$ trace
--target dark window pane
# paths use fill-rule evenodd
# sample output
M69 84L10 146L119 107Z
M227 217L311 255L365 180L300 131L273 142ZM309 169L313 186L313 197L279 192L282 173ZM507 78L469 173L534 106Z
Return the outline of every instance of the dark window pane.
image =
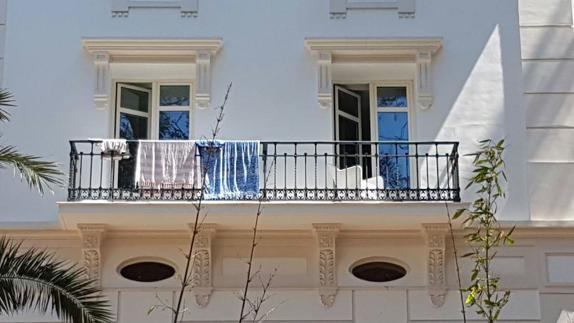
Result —
M342 91L338 91L338 109L353 116L358 117L359 115L359 98L353 96L347 93Z
M159 139L162 140L170 139L175 140L185 140L189 139L189 112L185 111L161 111L159 115Z
M175 270L172 266L162 263L150 261L145 261L132 264L121 268L120 273L124 278L135 281L142 282L155 282L166 279L171 277L175 274Z
M134 89L128 88L121 88L121 98L120 103L121 107L135 110L144 112L148 112L149 100L149 92L139 91Z
M409 158L408 160L409 147L407 144L395 143L385 143L379 145L379 170L385 181L385 188L394 189L408 188L410 183L409 170ZM405 112L378 112L379 141L408 141L408 114Z
M190 87L186 85L164 85L160 87L160 106L189 106L190 99L189 97L190 91Z
M132 115L124 113L120 113L120 138L122 138L130 140L147 139L148 135L147 127L148 125L148 118L139 116Z
M358 156L359 150L359 145L354 143L345 144L341 143L339 146L339 153L341 157L339 159L339 168L343 169L349 167L360 164L360 157ZM356 141L360 140L358 123L347 118L339 116L339 129L338 129L340 141Z
M372 282L387 282L399 279L405 276L407 272L405 268L396 264L385 262L380 262L371 262L363 264L357 266L352 269L352 274L356 277L360 279Z
M408 107L407 94L406 87L377 87L377 107Z

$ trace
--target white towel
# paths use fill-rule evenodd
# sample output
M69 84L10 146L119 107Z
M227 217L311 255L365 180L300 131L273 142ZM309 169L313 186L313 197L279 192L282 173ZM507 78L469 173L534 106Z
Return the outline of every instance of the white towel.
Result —
M117 156L124 154L128 151L127 140L123 139L103 139L99 145L101 150L104 155L111 155L112 153Z
M574 312L571 312L563 310L562 311L556 323L574 323Z
M140 141L138 148L136 160L135 182L139 187L148 188L186 188L188 189L200 187L200 166L197 160L195 141Z

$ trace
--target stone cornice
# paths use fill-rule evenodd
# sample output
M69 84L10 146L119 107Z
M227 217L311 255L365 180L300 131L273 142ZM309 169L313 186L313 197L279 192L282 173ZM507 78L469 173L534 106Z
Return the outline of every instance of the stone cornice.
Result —
M325 51L330 52L335 55L340 54L344 54L348 55L352 54L359 55L373 54L390 55L402 54L409 55L414 55L419 52L429 52L433 54L437 52L442 46L442 38L438 37L423 37L419 38L306 38L305 45L308 50L312 52L320 52Z
M112 61L115 56L128 56L132 57L137 56L176 56L195 55L199 52L207 52L214 56L221 48L224 41L220 38L163 38L159 39L153 38L83 38L82 43L84 47L89 53L106 52L111 56Z

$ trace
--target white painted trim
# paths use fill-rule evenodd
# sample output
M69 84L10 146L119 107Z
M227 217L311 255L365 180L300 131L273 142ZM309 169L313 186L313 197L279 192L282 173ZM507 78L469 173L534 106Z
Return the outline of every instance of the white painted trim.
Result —
M126 0L111 0L111 9L112 17L128 17L130 9L141 8L153 9L162 8L170 8L179 9L181 17L198 17L199 0L181 0L159 1Z
M425 38L306 38L305 43L306 48L317 57L318 72L318 97L321 108L332 101L326 97L328 93L332 97L331 65L340 62L372 63L377 62L414 62L417 66L415 79L417 103L422 109L428 109L433 103L431 58L442 46L442 38L436 37L427 37Z
M415 18L415 0L378 1L360 1L338 0L330 0L330 15L331 19L345 19L349 10L370 10L374 9L383 10L397 10L398 12L399 18Z
M211 59L215 56L222 46L223 42L220 38L163 38L159 39L149 38L83 38L82 43L87 52L92 55L96 68L94 98L97 108L104 109L108 106L110 81L109 63L118 62L126 63L131 62L145 63L172 62L182 62L186 63L195 62L197 66L197 81L194 101L198 107L207 107L210 101L211 87Z

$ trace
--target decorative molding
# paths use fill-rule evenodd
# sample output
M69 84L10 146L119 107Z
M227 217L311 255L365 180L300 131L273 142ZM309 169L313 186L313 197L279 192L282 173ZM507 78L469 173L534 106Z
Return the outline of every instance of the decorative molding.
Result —
M332 105L333 95L332 74L331 70L332 60L332 56L330 52L326 51L322 51L318 53L318 98L319 106L324 109L329 109Z
M421 51L417 53L416 60L416 76L417 98L417 102L419 106L423 109L428 109L432 106L433 100L431 77L430 73L432 52L428 51Z
M196 303L199 307L204 307L208 305L213 288L212 283L212 258L211 241L216 229L216 225L205 223L200 225L198 234L195 239L191 271L191 286L192 292L195 297ZM192 230L191 234L193 238L193 224L189 224L190 229Z
M102 255L101 250L102 242L106 230L104 224L78 224L78 229L80 233L82 241L82 252L83 262L88 278L94 280L98 286L101 284L101 269Z
M209 104L211 89L211 58L217 54L223 43L220 38L194 39L172 39L168 38L158 39L136 38L86 38L82 40L84 47L92 56L95 67L95 77L94 100L97 108L104 109L109 105L110 78L109 63L120 62L126 63L133 62L145 63L168 62L196 63L197 67L197 93L196 104L200 107L205 107Z
M199 5L198 4L199 0L173 0L169 1L165 0L164 1L158 0L153 1L151 0L111 0L111 9L112 17L116 17L123 18L128 17L130 9L143 8L170 8L179 9L181 17L197 17Z
M416 96L418 105L423 109L427 109L432 106L433 100L431 66L432 55L442 47L442 38L315 38L305 39L305 45L309 51L319 57L318 62L318 99L321 107L329 107L332 103L332 92L331 69L332 64L343 63L374 63L411 62L416 64Z
M196 64L196 78L197 82L195 100L196 98L196 103L199 108L207 108L210 102L211 84L211 53L207 51L201 51L197 53Z
M316 235L318 246L319 272L319 294L321 302L325 307L329 308L334 304L338 289L338 286L336 272L336 237L340 229L340 224L313 224L314 231Z
M94 64L95 68L95 79L94 100L96 108L102 110L107 109L108 105L108 101L110 85L109 69L109 65L110 57L108 53L104 52L95 52L93 55Z
M361 1L339 0L330 0L330 15L331 19L346 19L348 10L370 10L374 9L383 10L397 10L399 18L415 18L415 0L377 1Z
M444 305L445 298L447 290L446 273L446 245L445 240L449 230L448 224L440 223L435 224L423 224L423 228L427 239L427 247L428 251L427 264L427 285L429 296L434 307L440 307Z

